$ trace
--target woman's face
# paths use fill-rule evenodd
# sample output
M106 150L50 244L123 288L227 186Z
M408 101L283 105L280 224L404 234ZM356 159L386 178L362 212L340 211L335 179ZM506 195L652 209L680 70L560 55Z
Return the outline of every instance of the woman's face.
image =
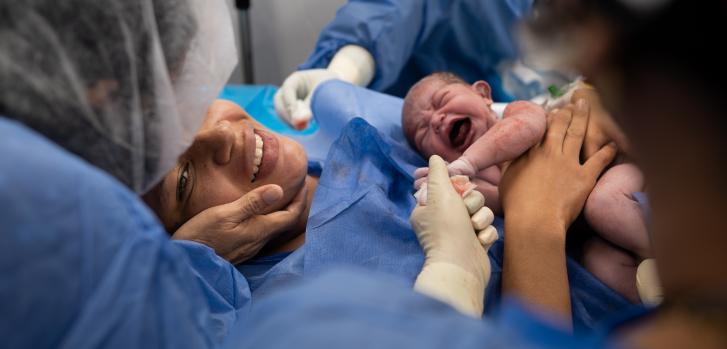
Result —
M156 195L160 200L150 200L145 196L146 200L157 213L168 231L172 232L189 219L207 208L231 202L257 187L268 184L276 184L282 187L284 194L283 200L269 211L280 210L291 201L303 186L307 171L307 157L301 145L291 139L272 133L252 118L236 104L230 102L218 100L208 109L208 113L191 146L179 159L176 166L165 176L163 180L149 195Z

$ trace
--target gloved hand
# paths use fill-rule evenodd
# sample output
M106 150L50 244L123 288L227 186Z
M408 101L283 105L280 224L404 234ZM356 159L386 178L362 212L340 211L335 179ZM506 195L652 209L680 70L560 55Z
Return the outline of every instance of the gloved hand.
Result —
M316 88L325 81L333 79L339 79L360 86L367 86L373 78L375 69L375 63L373 58L367 50L357 45L348 45L341 48L335 55L326 69L318 69L304 70L295 72L288 77L274 96L274 101L276 112L282 119L298 130L306 128L312 117L312 112L310 108L310 102Z
M482 232L480 239L475 234L468 211L478 211L484 204L484 198L474 197L468 200L468 205L456 192L452 186L445 162L437 155L430 157L428 183L428 200L426 205L417 205L409 219L425 254L425 263L415 283L416 290L448 303L461 312L476 317L482 316L484 291L490 277L490 265L487 256L487 249L497 238L496 230L489 227Z
M250 191L237 200L230 203L209 208L198 214L185 223L173 234L172 239L196 241L212 248L221 257L234 264L240 263L253 257L272 239L281 233L292 228L302 217L307 190L305 185L287 207L282 210L262 215L283 197L283 190L278 185L265 185Z
M297 130L305 129L308 125L312 117L312 112L310 108L310 101L313 95L315 88L321 83L338 77L335 73L327 69L312 69L297 71L291 74L276 93L274 97L274 103L277 114L285 121Z

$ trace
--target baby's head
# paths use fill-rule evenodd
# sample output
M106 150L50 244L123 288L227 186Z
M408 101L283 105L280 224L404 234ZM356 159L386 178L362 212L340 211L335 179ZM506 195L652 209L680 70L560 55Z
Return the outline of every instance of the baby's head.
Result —
M405 98L402 114L402 126L407 139L423 156L428 157L435 154L442 156L446 161L452 161L458 158L473 142L484 134L496 121L496 115L490 108L492 103L490 87L485 81L477 81L471 85L455 75L450 73L435 73L424 78L418 82L410 89Z

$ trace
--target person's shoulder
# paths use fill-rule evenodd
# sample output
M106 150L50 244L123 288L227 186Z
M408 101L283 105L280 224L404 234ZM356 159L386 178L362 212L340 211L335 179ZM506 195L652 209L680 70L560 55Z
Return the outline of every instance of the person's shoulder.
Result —
M80 229L98 224L107 227L103 230L139 230L140 226L153 226L155 222L149 211L135 194L111 176L57 145L19 122L0 117L0 202L9 209L2 213L5 221L18 223L40 221L51 222L55 218L62 218L66 228L73 225Z
M28 184L33 184L35 188L48 184L56 183L60 184L87 183L91 180L98 181L106 181L103 174L78 157L72 154L33 130L16 121L0 117L0 151L3 169L2 173L5 180L13 179L18 180L15 184L16 189L24 188Z

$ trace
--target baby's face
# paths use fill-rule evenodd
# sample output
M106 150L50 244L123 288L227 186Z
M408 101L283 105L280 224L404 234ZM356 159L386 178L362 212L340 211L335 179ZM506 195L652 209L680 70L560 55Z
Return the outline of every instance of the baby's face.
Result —
M483 81L479 81L470 86L463 83L448 83L438 79L430 78L416 85L409 93L406 98L402 123L407 137L420 153L427 158L435 154L442 156L446 161L452 161L458 158L473 142L484 134L496 121L496 116L490 107L492 103L489 91L489 86Z

